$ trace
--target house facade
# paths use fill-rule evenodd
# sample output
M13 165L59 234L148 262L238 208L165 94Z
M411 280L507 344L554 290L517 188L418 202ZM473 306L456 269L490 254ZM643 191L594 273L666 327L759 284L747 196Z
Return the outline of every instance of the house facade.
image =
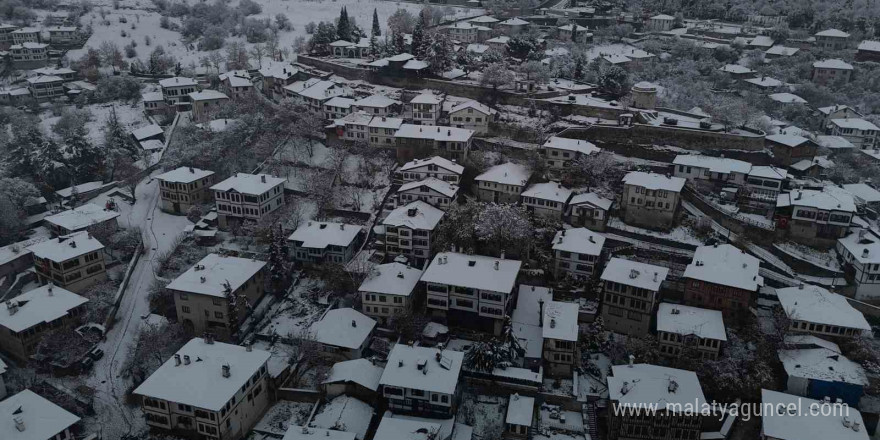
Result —
M601 261L601 254L605 241L605 237L586 228L562 229L555 234L552 244L552 249L554 253L554 277L558 280L565 278L569 278L577 280L588 280L593 277Z
M854 297L859 300L880 298L880 238L872 231L864 229L859 229L837 240L836 249L838 254L843 260L843 270L846 281L855 288Z
M309 221L307 224L302 225L287 238L291 245L291 258L298 263L305 264L331 263L344 264L351 260L364 237L364 230L363 226L339 223Z
M362 309L364 314L376 320L379 325L388 325L394 317L412 311L419 281L423 271L403 263L393 262L376 266L358 288L358 293L361 297Z
M526 166L510 162L491 167L474 179L476 186L476 195L478 199L484 202L503 203L515 203L519 201L522 193L523 193L530 177L530 171Z
M264 174L258 174L236 173L236 174L210 187L213 194L218 214L218 224L223 229L234 227L246 221L257 222L265 216L281 207L285 202L283 190L286 179Z
M624 190L621 200L621 208L624 212L624 221L630 224L655 229L670 229L673 225L680 200L680 194L686 181L681 178L637 171L628 173L624 178Z
M104 257L104 245L87 232L77 232L32 245L28 249L34 254L34 267L39 283L43 285L51 283L76 293L83 292L93 285L107 279Z
M387 401L389 410L393 412L442 418L448 418L455 414L460 394L459 378L464 357L462 352L401 344L396 344L389 353L386 367L380 379L381 394ZM377 438L383 438L377 433Z
M607 327L616 332L639 337L649 334L651 327L654 312L660 299L660 288L670 272L668 268L620 258L611 258L601 275L603 293L600 313Z
M0 310L0 349L20 363L27 363L46 333L61 327L68 328L81 324L88 299L51 283L31 290L6 301L6 307Z
M439 156L434 156L426 159L415 159L403 165L395 171L395 181L405 183L423 180L427 178L435 178L456 185L460 184L461 178L465 168L454 161L443 158Z
M386 254L390 257L405 256L409 262L419 267L423 267L425 262L431 258L432 240L432 235L442 220L445 214L442 210L424 201L417 200L393 209L381 223L385 230L384 244Z
M660 303L657 310L657 337L661 355L669 357L690 356L697 356L701 359L715 360L719 356L722 346L727 340L723 317L720 311L667 303Z
M788 193L780 194L777 199L777 210L776 215L780 217L777 223L788 229L788 236L795 240L814 245L828 247L833 246L839 238L843 237L848 233L856 208L854 198L846 191L832 191L826 188L825 190L795 190Z
M159 181L160 189L160 208L165 212L176 214L187 214L191 207L212 201L212 195L208 188L214 184L214 172L190 167L180 167L154 177Z
M759 274L759 260L730 244L717 245L697 247L692 262L686 268L683 276L685 284L684 301L686 305L722 311L726 319L739 319L745 317L757 299L757 291L765 282Z
M792 333L813 335L821 338L841 340L855 338L871 331L871 327L862 313L853 307L844 296L830 292L822 286L802 284L796 287L777 289L777 295L779 299L779 306L789 320L789 329Z

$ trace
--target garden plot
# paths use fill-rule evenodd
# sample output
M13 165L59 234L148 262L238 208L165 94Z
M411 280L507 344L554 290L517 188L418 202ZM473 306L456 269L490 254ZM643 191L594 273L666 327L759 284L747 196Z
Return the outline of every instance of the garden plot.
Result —
M463 423L472 427L474 438L492 439L501 438L504 430L505 420L507 408L507 397L473 394L467 393L463 398L459 411L458 418L458 422Z
M272 406L254 427L254 431L276 435L280 437L284 435L290 426L301 426L306 422L312 410L314 404L303 402L293 402L284 400L280 400Z
M299 335L321 316L324 310L317 302L323 290L323 283L319 281L310 279L303 279L290 296L272 305L263 321L258 324L256 333L261 337L270 338L277 336L283 338L295 337Z
M151 123L145 118L141 104L131 105L120 102L112 102L110 103L85 105L81 108L90 112L91 117L85 126L88 132L87 138L95 145L102 145L104 140L104 133L103 128L111 112L115 108L117 117L121 124L131 131ZM57 139L52 128L61 118L61 113L49 109L39 114L41 128L48 134L52 134ZM56 108L76 110L74 105L68 106L59 106Z

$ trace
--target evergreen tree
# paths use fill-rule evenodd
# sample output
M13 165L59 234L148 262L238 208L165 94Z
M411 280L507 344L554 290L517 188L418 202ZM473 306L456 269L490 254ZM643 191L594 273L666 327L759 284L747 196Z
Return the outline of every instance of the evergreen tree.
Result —
M412 54L417 58L424 59L426 46L425 41L426 37L424 28L425 28L425 14L419 14L419 16L412 34L412 42L411 46Z
M578 36L578 28L577 30L578 25L576 23L572 23L571 26L571 41L573 42L577 42Z
M85 182L95 180L98 176L103 165L104 158L98 148L91 143L87 136L87 130L83 125L72 130L64 139L64 148L67 159L67 163L70 169L71 179L75 182Z
M350 21L345 7L342 7L337 25L337 38L341 40L350 40L352 35L352 31Z
M432 72L438 75L451 69L453 65L454 52L452 43L446 35L437 33L434 37L432 42L427 52L426 58L430 64L430 68Z
M376 37L382 36L381 35L381 31L376 8L374 8L374 11L372 25L372 29L371 36Z
M393 55L404 53L406 52L406 47L405 40L403 34L395 31L392 36L392 43L393 48L392 49Z
M12 168L13 174L21 176L30 175L34 172L34 156L37 149L43 142L44 136L37 125L31 125L21 130L15 131L8 155L8 162Z
M574 79L579 79L583 78L584 72L583 60L581 58L577 58L575 62L574 75Z
M112 180L118 166L122 163L136 156L136 147L132 141L125 128L119 120L114 107L113 106L104 127L104 157L111 165L110 179Z
M283 234L280 225L276 228L270 228L269 235L269 252L268 263L272 288L279 292L284 285L287 278L286 256L287 252L287 241Z

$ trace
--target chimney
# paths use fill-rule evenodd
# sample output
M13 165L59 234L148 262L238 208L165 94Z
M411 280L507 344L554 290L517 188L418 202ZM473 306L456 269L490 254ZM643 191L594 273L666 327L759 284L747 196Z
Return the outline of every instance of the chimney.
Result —
M803 290L804 288L804 284L802 281L798 286L799 290Z
M340 224L340 230L344 230L344 226L345 226L344 224Z
M411 208L407 210L407 216L410 217L415 217L415 216L417 212L417 208Z
M404 277L404 274L402 272L398 272L397 277L401 279L405 278Z
M181 362L181 358L179 354L174 354L175 364L175 366L180 366Z
M17 415L13 417L16 429L20 432L24 432L26 428L25 423L21 416Z
M194 171L193 167L189 167L189 171L190 173L194 173Z
M555 318L551 318L550 323L550 328L554 328L556 327L556 323Z
M75 240L71 240L70 243L70 247L75 248L77 247L76 244Z
M629 368L632 368L634 365L635 356L632 354L630 354L628 358L629 358L629 365L628 363Z
M862 258L867 258L869 254L869 249L865 248L862 253Z
M595 243L594 238L591 234L588 238L589 242L594 243Z
M203 283L207 282L206 281L206 277L202 276L200 278L200 282Z
M261 181L262 183L266 183L266 177L265 175L261 175Z
M211 333L206 332L204 335L204 340L206 344L211 345L214 343L214 335Z
M351 322L351 326L354 328L358 327L357 326L356 320L352 320Z
M658 274L658 272L654 272L653 282L657 282Z
M543 327L543 316L544 300L543 298L539 298L538 305L539 303L539 326Z
M190 363L190 357L188 355L184 355L183 358L183 364L185 365L189 365Z
M494 270L498 271L499 269L499 261L495 261L494 264Z
M252 352L252 345L249 341L245 346L246 352Z
M226 364L222 366L222 376L225 378L229 378L231 373L230 372L230 366L227 364Z
M48 296L51 297L53 296L53 287L54 285L51 281L48 285L47 290ZM867 248L866 251L867 253Z

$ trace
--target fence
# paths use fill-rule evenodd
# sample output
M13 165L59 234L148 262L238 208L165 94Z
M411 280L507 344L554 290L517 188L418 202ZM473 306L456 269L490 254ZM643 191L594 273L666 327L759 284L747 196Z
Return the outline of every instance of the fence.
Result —
M105 332L111 329L115 322L116 315L130 280L132 273L138 262L144 250L144 246L143 237L137 247L125 273L124 277L117 291L112 305L104 324L105 328Z

